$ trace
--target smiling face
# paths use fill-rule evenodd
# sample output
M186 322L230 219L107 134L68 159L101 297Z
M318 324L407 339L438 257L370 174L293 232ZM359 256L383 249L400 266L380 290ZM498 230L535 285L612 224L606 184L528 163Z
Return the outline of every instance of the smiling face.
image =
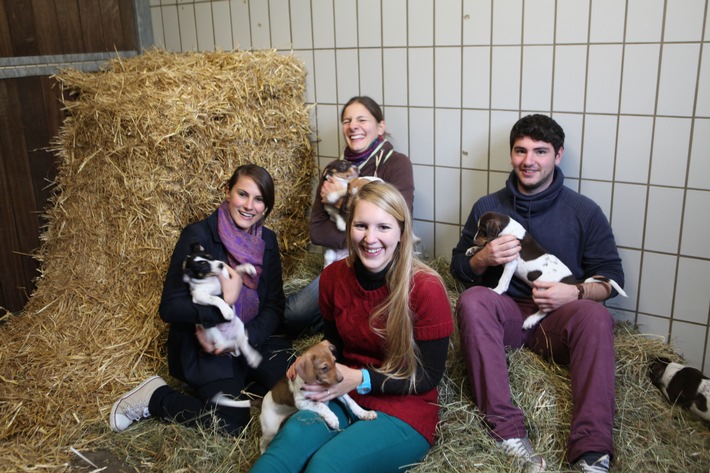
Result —
M260 221L266 209L265 203L258 186L255 181L246 176L242 175L238 179L235 185L227 191L226 199L229 205L229 213L238 228L246 231L253 225Z
M518 189L522 194L533 195L543 191L549 187L553 180L555 167L560 163L563 152L563 147L556 154L552 144L542 141L536 141L528 137L517 138L511 149L511 163L518 180Z
M346 107L342 114L342 131L345 139L350 150L356 153L366 150L369 146L379 135L383 135L385 131L385 124L384 120L379 122L365 106L359 102L355 102Z
M392 260L396 251L402 235L399 224L393 216L373 203L364 200L358 202L353 211L352 223L350 229L350 238L356 253L366 269L371 272L376 273L382 271Z

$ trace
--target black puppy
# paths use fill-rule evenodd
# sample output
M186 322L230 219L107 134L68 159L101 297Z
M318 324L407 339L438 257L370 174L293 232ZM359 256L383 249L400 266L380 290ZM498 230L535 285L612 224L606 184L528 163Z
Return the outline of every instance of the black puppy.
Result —
M710 394L710 379L704 375L698 369L673 362L665 358L657 358L650 364L650 375L652 383L659 388L666 398L671 402L689 410L706 421L710 421L710 412L708 408L708 398Z
M191 247L191 253L187 255L183 262L184 281L189 284L192 299L195 304L217 306L226 322L210 328L204 328L204 333L215 347L215 353L220 353L226 350L230 350L234 356L243 355L250 366L255 367L259 365L262 358L258 351L249 344L244 325L240 318L235 316L234 310L219 296L222 291L220 282L216 275L221 274L226 278L230 277L226 263L215 259L210 255L206 253L204 248L198 243L193 243ZM252 264L244 264L236 267L235 271L239 274L247 273L252 275L256 274L256 270Z

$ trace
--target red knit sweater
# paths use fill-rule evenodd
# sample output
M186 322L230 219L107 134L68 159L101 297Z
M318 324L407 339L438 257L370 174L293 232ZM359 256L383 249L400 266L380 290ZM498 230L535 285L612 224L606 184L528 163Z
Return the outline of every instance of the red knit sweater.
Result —
M325 319L334 321L342 339L344 364L356 369L381 366L384 358L384 340L371 330L368 321L369 314L388 296L389 290L386 285L371 291L363 290L356 278L354 268L348 267L344 259L326 267L321 275L319 293L321 311ZM453 330L453 321L450 303L446 291L439 279L432 275L420 273L414 276L414 284L410 293L410 307L415 315L414 330L414 340L425 341L449 337ZM404 395L398 394L373 393L361 396L354 390L349 393L353 399L366 409L376 410L397 417L413 427L432 444L438 419L438 388L425 393Z

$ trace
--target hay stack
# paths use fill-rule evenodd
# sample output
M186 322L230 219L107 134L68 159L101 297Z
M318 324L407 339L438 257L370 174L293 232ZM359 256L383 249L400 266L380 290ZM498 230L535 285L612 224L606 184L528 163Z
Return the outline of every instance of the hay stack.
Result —
M281 250L286 257L304 252L309 240L305 211L310 205L314 160L309 138L310 112L305 105L305 68L296 58L269 52L222 52L176 54L155 50L129 60L114 59L105 71L91 74L69 70L58 75L68 116L55 143L60 165L40 252L41 274L34 294L20 317L12 317L1 327L4 342L0 352L0 433L5 467L58 466L65 462L71 445L79 449L105 433L108 411L117 395L147 375L164 372L163 336L166 327L156 315L164 276L178 233L188 223L208 216L224 197L223 185L237 165L247 162L259 163L271 172L277 185L276 205L267 223L280 237Z

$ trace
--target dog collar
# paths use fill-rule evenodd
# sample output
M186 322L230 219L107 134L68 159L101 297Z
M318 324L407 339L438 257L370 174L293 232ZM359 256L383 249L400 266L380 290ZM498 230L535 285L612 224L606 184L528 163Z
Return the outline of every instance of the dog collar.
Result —
M363 368L361 371L363 376L363 380L361 384L356 388L358 394L364 395L370 393L371 389L371 384L369 371Z

